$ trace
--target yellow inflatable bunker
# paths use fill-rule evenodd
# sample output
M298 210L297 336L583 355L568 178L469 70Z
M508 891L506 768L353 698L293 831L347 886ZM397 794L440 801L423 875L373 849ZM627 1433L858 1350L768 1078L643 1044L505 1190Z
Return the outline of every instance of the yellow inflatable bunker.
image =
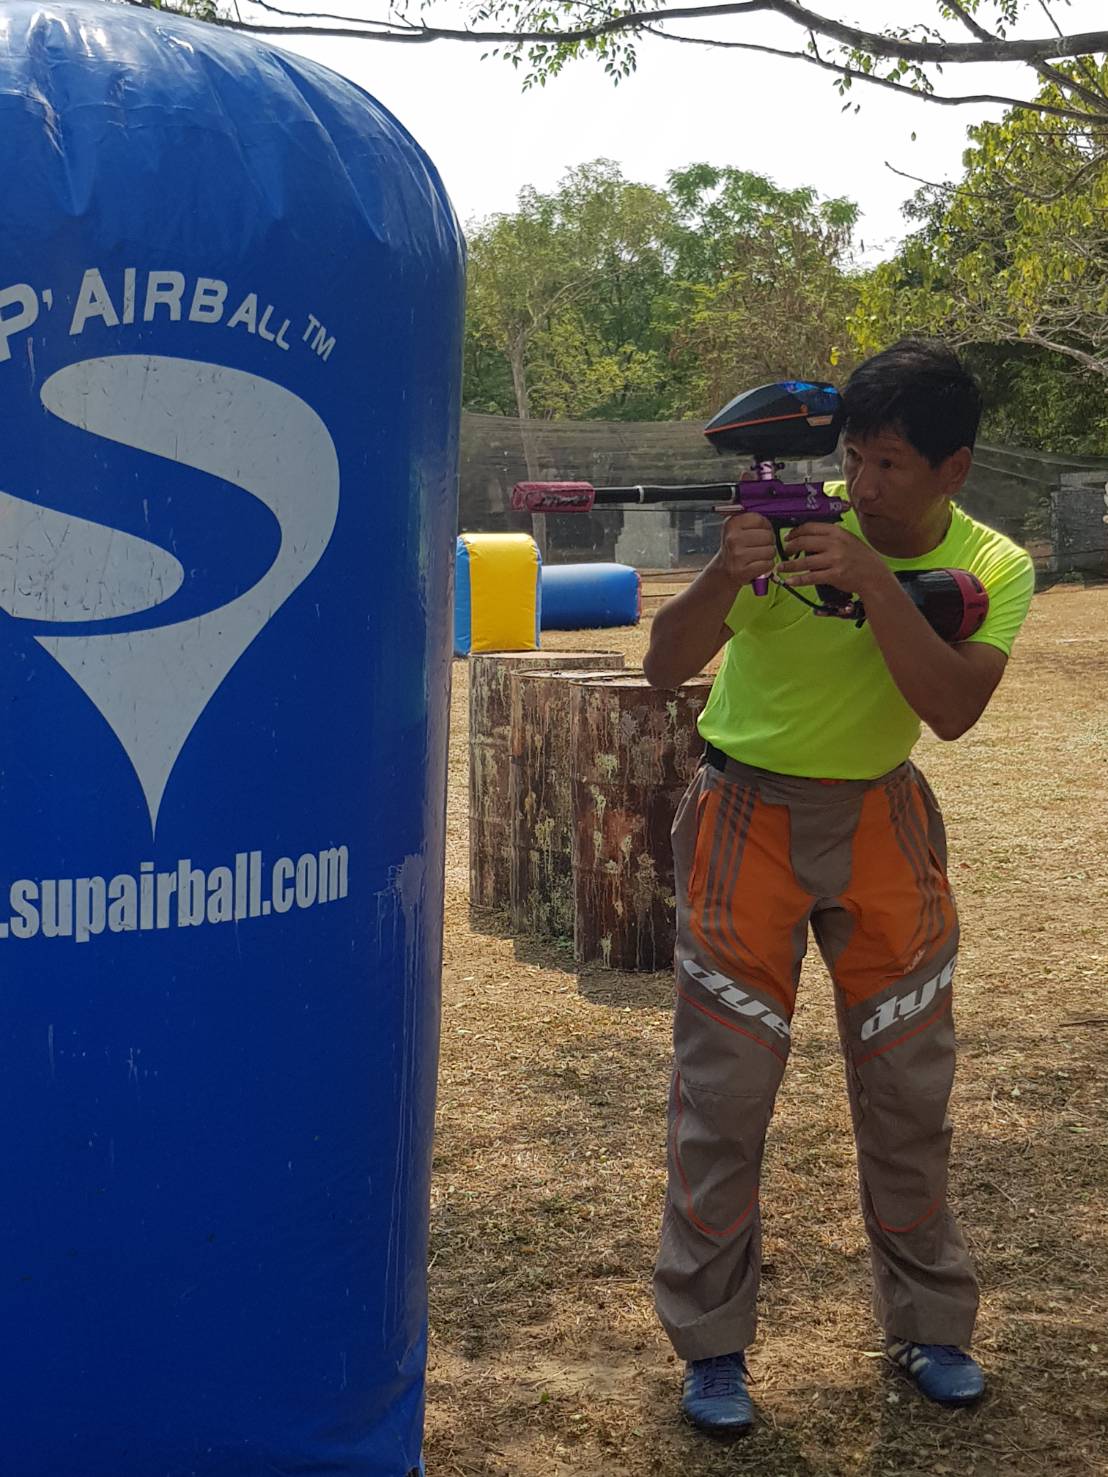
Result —
M464 533L458 536L456 550L454 652L458 656L491 651L528 651L540 648L541 559L535 541L526 533Z

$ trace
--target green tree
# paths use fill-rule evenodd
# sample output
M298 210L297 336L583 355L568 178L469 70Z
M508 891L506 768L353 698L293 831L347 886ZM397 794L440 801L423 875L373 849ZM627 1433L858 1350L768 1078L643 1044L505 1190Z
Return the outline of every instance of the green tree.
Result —
M821 199L813 188L781 189L763 175L700 163L669 175L669 187L680 226L676 268L680 313L674 329L673 352L681 371L679 415L709 415L743 386L789 374L833 379L852 367L846 324L856 298L849 257L859 210L849 199Z
M854 285L847 269L857 209L849 200L822 200L813 189L782 190L762 175L700 163L670 174L665 193L625 181L614 164L598 161L571 171L552 195L524 190L515 214L495 216L471 232L465 406L531 417L665 419L707 415L744 384L790 372L831 377L848 351L845 323L853 304Z
M930 332L967 346L995 393L996 413L1017 439L1076 451L1075 439L1102 445L1108 428L1105 382L1108 377L1108 130L1069 120L1011 112L1001 122L973 128L962 180L953 186L925 186L909 209L918 226L893 261L878 266L861 284L859 306L850 323L857 347L865 353L905 331ZM1108 64L1088 62L1071 67L1085 89L1108 97ZM1047 104L1061 94L1053 83L1041 95Z
M526 420L534 417L643 414L665 373L666 333L655 314L669 278L671 206L662 192L625 180L616 165L602 159L571 170L552 193L522 190L515 213L496 215L469 227L466 407L502 410Z

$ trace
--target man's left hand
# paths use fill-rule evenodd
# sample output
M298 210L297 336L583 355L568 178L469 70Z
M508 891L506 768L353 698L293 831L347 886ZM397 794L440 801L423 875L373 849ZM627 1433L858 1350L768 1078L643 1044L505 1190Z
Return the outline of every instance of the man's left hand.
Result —
M778 566L777 573L782 582L791 586L829 585L864 599L872 589L895 578L888 567L874 550L851 532L837 524L823 523L805 523L785 534L783 541L788 553L802 555Z

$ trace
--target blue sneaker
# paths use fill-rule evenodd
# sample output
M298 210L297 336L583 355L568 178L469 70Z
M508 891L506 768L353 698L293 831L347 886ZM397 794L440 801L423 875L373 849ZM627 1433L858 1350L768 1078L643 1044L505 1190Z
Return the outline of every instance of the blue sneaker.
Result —
M700 1429L718 1436L737 1436L749 1430L754 1420L753 1406L746 1387L748 1373L743 1352L738 1352L690 1362L686 1365L681 1404L681 1409L687 1420Z
M985 1378L981 1366L969 1355L956 1346L917 1343L910 1341L893 1339L888 1342L886 1352L889 1359L906 1373L925 1397L942 1406L966 1406L980 1399L985 1389Z

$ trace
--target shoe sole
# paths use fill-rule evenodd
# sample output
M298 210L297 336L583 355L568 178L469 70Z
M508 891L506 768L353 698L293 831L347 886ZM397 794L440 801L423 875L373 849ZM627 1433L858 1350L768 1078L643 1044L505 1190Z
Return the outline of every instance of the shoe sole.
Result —
M901 1378L914 1392L931 1405L946 1409L959 1409L968 1408L980 1403L987 1393L987 1386L976 1394L964 1397L942 1400L928 1395L919 1385L909 1371L886 1355L886 1365L896 1372Z
M943 1408L968 1408L978 1404L982 1401L986 1393L984 1390L977 1394L965 1397L960 1397L949 1399L938 1399L928 1395L922 1390L915 1386L918 1394L930 1404Z
M737 1440L750 1433L755 1425L753 1419L743 1424L729 1425L715 1425L703 1423L690 1415L682 1407L680 1414L684 1423L701 1433L720 1441L728 1442Z

